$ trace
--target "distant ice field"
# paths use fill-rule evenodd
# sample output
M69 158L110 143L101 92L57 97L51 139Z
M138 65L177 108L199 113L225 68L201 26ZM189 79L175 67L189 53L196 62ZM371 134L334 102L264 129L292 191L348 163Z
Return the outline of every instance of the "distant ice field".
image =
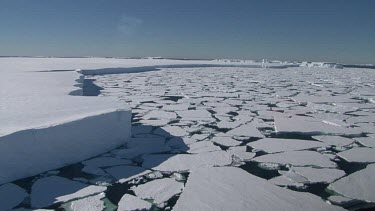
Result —
M302 66L296 63L287 64L221 60L211 61L190 61L155 59L104 59L100 58L72 59L40 59L8 58L0 60L1 83L6 85L1 90L0 114L6 118L1 119L0 153L0 167L8 172L12 165L25 166L31 153L19 144L18 149L23 151L10 157L1 157L7 154L11 145L1 145L12 134L30 130L32 136L38 130L36 138L27 149L38 148L41 153L40 157L46 160L69 160L64 164L53 164L30 175L19 176L13 171L14 178L31 177L0 185L0 196L12 193L12 200L0 201L0 209L25 208L62 208L70 210L99 210L108 209L129 210L276 210L338 210L374 207L374 196L373 180L375 157L375 80L375 73L372 69L360 68L330 68L326 65ZM51 147L64 152L64 157L51 153ZM38 140L44 140L44 147L38 146ZM45 164L36 160L31 164ZM75 137L78 142L71 142L71 137ZM16 136L11 142L19 141ZM72 146L63 146L69 142ZM75 153L83 156L74 157Z

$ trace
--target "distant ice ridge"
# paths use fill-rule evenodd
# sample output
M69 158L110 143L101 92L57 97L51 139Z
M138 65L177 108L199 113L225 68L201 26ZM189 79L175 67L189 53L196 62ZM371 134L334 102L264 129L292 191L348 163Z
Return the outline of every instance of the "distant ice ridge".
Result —
M302 67L312 67L327 68L331 68L342 69L345 67L341 64L328 62L303 62L299 65Z

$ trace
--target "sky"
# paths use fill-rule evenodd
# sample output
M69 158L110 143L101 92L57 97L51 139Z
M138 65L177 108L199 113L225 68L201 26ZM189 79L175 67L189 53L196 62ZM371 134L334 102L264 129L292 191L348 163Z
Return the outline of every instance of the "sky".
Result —
M155 56L185 58L207 58L270 59L296 61L324 61L344 63L375 63L375 0L369 0L94 0L0 0L0 56L68 56L135 57Z

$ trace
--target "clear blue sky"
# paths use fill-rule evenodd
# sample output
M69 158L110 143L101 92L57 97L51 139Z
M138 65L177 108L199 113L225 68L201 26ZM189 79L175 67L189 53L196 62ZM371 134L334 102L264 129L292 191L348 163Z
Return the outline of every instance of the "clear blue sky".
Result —
M330 61L348 63L375 63L375 0L216 0L0 0L0 55L59 56L153 56L199 58L239 58L258 59L263 58L291 60Z

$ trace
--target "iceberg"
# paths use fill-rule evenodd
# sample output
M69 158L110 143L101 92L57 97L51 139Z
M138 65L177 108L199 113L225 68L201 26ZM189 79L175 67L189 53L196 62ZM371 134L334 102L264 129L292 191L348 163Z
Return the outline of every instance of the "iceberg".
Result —
M52 70L68 70L75 66L77 67L79 63L61 59L53 59L9 58L0 60L1 70L0 84L2 85L0 91L0 126L0 168L7 171L0 171L0 184L37 174L81 161L113 149L125 143L130 138L130 130L131 110L127 105L110 98L88 97L82 96L82 90L83 76L75 71L48 71Z

